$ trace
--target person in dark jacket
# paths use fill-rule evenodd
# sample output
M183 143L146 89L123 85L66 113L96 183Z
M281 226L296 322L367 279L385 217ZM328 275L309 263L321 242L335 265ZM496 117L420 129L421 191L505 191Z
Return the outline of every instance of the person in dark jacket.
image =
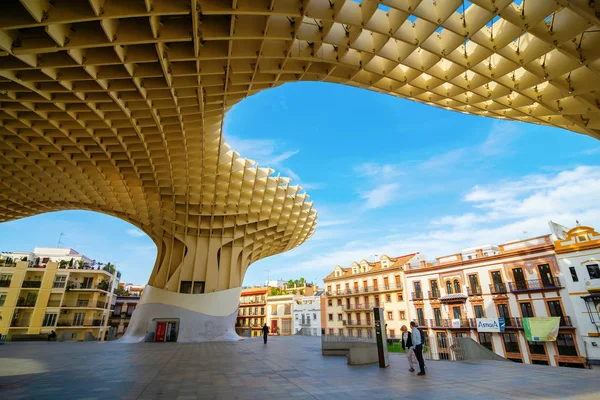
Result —
M402 336L402 347L406 352L406 354L410 369L409 370L410 372L414 372L414 351L412 341L412 336L411 332L409 332L407 327L404 324L401 328Z
M264 340L264 344L267 344L267 340L269 331L269 329L266 323L265 323L263 327L262 326L262 331Z

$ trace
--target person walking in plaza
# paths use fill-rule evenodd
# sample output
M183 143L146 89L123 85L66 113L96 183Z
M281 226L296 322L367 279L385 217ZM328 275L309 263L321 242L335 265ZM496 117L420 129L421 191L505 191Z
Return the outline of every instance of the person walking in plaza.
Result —
M410 325L412 329L412 333L411 337L412 341L412 345L414 346L414 353L418 361L420 371L417 375L421 376L425 375L425 366L423 357L422 353L423 349L422 334L415 321L411 321Z
M406 351L407 359L410 367L409 371L414 373L414 361L413 363L414 351L412 341L412 336L405 325L401 326L402 337L401 341L402 345L402 349Z
M262 326L262 331L264 340L264 344L267 344L267 340L269 331L269 329L266 323L265 323L263 327Z

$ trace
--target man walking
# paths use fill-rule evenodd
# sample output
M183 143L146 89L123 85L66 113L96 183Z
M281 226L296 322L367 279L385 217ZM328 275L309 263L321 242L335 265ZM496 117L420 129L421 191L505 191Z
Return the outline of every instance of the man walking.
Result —
M424 361L422 353L423 347L422 340L422 336L420 331L415 321L411 321L410 325L412 329L412 333L411 337L414 348L414 353L418 361L419 365L420 371L417 375L421 376L425 375L425 368Z
M263 336L264 340L264 344L267 344L267 340L269 331L269 329L266 323L265 323L262 329Z
M408 332L406 325L401 326L402 338L402 347L406 352L407 359L410 367L409 372L414 372L414 362L413 364L414 351L412 341L412 336L410 332Z

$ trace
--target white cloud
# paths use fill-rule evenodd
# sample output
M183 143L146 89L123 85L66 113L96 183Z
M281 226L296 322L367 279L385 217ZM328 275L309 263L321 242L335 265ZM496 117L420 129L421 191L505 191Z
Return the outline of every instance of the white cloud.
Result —
M299 150L290 150L281 152L278 148L278 142L274 140L263 139L259 140L253 139L240 139L228 134L225 139L226 143L243 157L251 159L257 162L262 167L269 167L274 169L276 173L280 172L283 176L287 176L293 180L293 184L298 184L305 189L320 189L321 185L314 183L306 183L302 182L301 177L290 168L283 163L295 155L299 153Z
M600 227L600 178L600 166L580 166L569 170L524 176L520 178L473 187L464 197L464 203L470 207L465 213L458 215L443 215L423 224L422 229L410 231L406 228L399 233L381 237L379 232L373 235L353 235L354 239L341 246L332 247L332 251L319 252L320 255L305 259L294 266L295 270L307 269L325 276L336 265L349 266L352 261L356 261L374 254L394 256L416 252L424 254L430 259L458 252L462 249L487 243L498 244L517 239L549 234L548 221L552 220L569 227L574 225L577 219L584 225ZM378 198L376 193L370 193L369 200ZM383 194L391 190L381 190Z
M365 193L361 194L361 198L366 199L366 202L364 206L367 209L373 209L382 207L392 202L396 195L400 184L392 183L390 184L384 184L380 185L373 189Z
M513 121L494 121L486 139L480 143L451 150L431 157L420 164L420 167L427 170L443 170L460 163L471 163L476 162L489 157L505 155L509 150L513 141L517 138L520 133L518 126Z
M368 177L377 177L383 179L390 179L400 175L405 174L400 170L400 165L394 164L384 164L374 163L365 163L357 165L354 169L358 174L359 176Z
M126 232L129 236L136 237L142 237L146 236L146 234L140 230L138 229L130 229Z
M586 155L593 155L599 153L600 153L600 147L594 147L596 148L592 148L581 151L581 154Z

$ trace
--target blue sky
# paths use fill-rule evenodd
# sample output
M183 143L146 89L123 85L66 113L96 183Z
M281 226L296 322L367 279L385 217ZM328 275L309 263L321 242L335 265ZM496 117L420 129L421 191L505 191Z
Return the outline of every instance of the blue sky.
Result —
M248 285L264 283L267 278L303 278L320 281L337 264L348 266L351 261L383 254L392 256L420 251L431 259L479 244L500 242L548 233L548 219L570 226L578 221L600 228L600 141L560 129L466 115L360 89L333 84L308 82L285 85L260 93L241 102L227 114L224 134L227 142L241 154L292 178L306 189L320 214L317 231L309 241L295 250L259 261L250 267L244 283ZM72 247L94 259L117 263L126 281L145 283L153 267L156 251L151 240L129 224L109 216L81 211L70 211L42 215L0 225L0 250L32 250L34 246L55 246L60 232L66 233L62 240L64 247Z

